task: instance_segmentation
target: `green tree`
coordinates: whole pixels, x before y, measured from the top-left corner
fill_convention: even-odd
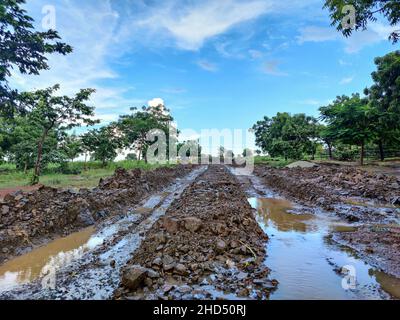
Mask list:
[[[376,137],[373,119],[373,110],[367,98],[360,98],[360,94],[353,94],[351,97],[345,96],[338,97],[332,104],[320,108],[321,116],[322,119],[327,122],[331,137],[346,144],[357,145],[360,147],[360,164],[363,165],[364,163],[365,145]]]
[[[83,153],[82,143],[79,137],[75,134],[69,135],[67,134],[64,138],[61,144],[61,148],[64,153],[68,159],[72,162],[82,153]]]
[[[296,114],[292,116],[288,113],[278,113],[277,115],[271,118],[265,116],[263,120],[257,122],[253,127],[256,138],[256,143],[264,152],[268,152],[269,156],[276,157],[283,156],[285,159],[301,159],[304,152],[314,154],[316,148],[314,147],[317,137],[317,120],[313,117],[302,114]]]
[[[147,150],[150,143],[147,139],[147,135],[151,130],[156,129],[162,130],[166,134],[167,140],[167,146],[169,141],[169,126],[173,119],[166,109],[162,109],[161,106],[157,107],[146,107],[144,106],[140,112],[137,108],[132,108],[133,114],[120,116],[120,118],[116,125],[119,132],[122,136],[126,148],[133,148],[139,151],[139,155],[147,162]]]
[[[337,30],[342,32],[347,38],[352,34],[353,30],[365,30],[370,22],[374,22],[377,21],[377,16],[380,15],[387,19],[391,26],[395,26],[399,24],[400,20],[400,2],[397,0],[326,0],[324,7],[329,10],[332,23],[332,25],[337,27]],[[347,18],[348,12],[343,10],[345,5],[353,5],[355,10],[355,25],[351,26],[343,25],[342,21]],[[389,39],[395,44],[400,38],[400,30],[396,30],[389,35]]]
[[[113,161],[117,157],[118,153],[117,150],[123,148],[123,142],[121,138],[116,134],[116,128],[111,125],[110,126],[106,126],[99,129],[95,129],[91,130],[82,136],[82,142],[85,149],[92,153],[92,159],[102,162],[103,167],[107,166],[107,162]]]
[[[375,59],[377,70],[372,73],[372,77],[374,84],[369,88],[365,90],[365,93],[368,97],[373,107],[375,128],[375,131],[377,135],[377,143],[379,147],[381,161],[383,161],[385,157],[384,148],[385,145],[393,145],[398,143],[400,127],[400,51],[396,51]]]
[[[93,125],[98,122],[92,118],[94,115],[94,107],[86,105],[85,102],[89,100],[91,95],[95,91],[92,89],[81,89],[74,97],[62,96],[54,96],[55,92],[60,88],[58,84],[54,86],[46,89],[33,92],[21,93],[21,100],[26,105],[29,110],[28,117],[30,122],[41,132],[37,144],[37,154],[34,173],[32,180],[32,184],[37,184],[39,180],[41,168],[43,152],[43,148],[46,140],[52,130],[66,131],[83,124],[89,125]]]
[[[0,112],[8,116],[11,116],[16,106],[23,108],[23,105],[17,103],[18,93],[9,87],[7,78],[11,75],[11,71],[16,68],[23,74],[31,74],[38,75],[41,70],[45,70],[49,68],[46,55],[52,53],[67,54],[72,52],[72,47],[64,43],[57,41],[61,38],[56,31],[50,30],[43,32],[35,31],[33,25],[33,19],[27,15],[26,11],[20,7],[25,3],[25,0],[2,0],[0,3]]]

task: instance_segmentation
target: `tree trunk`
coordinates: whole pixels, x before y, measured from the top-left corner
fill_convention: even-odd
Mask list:
[[[28,160],[26,160],[24,166],[24,174],[27,174],[28,168]]]
[[[364,164],[364,158],[365,148],[365,144],[363,141],[361,144],[360,160],[360,165],[363,166]]]
[[[84,169],[84,171],[87,171],[87,154],[85,151]]]
[[[35,185],[39,183],[39,180],[41,168],[41,163],[43,150],[43,146],[45,139],[47,135],[47,132],[45,132],[40,140],[38,144],[38,152],[37,159],[35,164],[34,173],[32,181],[32,185]]]
[[[380,159],[382,161],[386,160],[385,159],[384,149],[382,140],[379,140],[378,145],[379,145]]]
[[[330,144],[328,144],[328,150],[329,160],[333,160],[332,149],[332,145]]]

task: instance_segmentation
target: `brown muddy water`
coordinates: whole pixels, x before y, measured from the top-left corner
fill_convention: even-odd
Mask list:
[[[279,280],[279,287],[271,296],[271,300],[290,299],[330,299],[337,300],[360,299],[381,299],[400,298],[400,280],[376,269],[362,261],[349,249],[330,243],[327,237],[330,231],[350,231],[355,228],[345,224],[336,218],[309,214],[304,215],[292,213],[293,204],[283,199],[272,198],[250,198],[249,202],[257,211],[256,219],[265,232],[271,237],[267,247],[268,256],[265,262],[268,267],[272,270],[271,277]],[[335,270],[351,270],[347,275]]]
[[[68,262],[78,258],[91,249],[102,243],[103,239],[96,237],[92,237],[95,232],[95,227],[90,227],[78,232],[74,233],[66,237],[57,239],[42,247],[36,249],[26,254],[9,261],[0,266],[0,293],[19,285],[28,283],[46,274],[51,266],[59,266],[67,264]]]

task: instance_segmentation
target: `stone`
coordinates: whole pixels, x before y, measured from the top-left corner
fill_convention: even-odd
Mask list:
[[[185,265],[181,264],[177,264],[175,267],[175,272],[180,275],[186,275],[187,273],[187,269]]]
[[[152,264],[157,266],[161,266],[162,264],[163,263],[161,258],[159,257],[158,257],[154,259],[152,263]]]
[[[141,286],[146,276],[147,270],[144,268],[138,265],[134,265],[125,269],[122,273],[122,277],[121,282],[124,287],[129,289],[131,290],[135,290]]]
[[[168,233],[176,233],[179,229],[179,227],[178,220],[172,218],[166,217],[163,220],[163,226]]]
[[[227,247],[226,243],[222,240],[218,240],[215,246],[215,248],[216,252],[220,254],[225,252]]]
[[[160,274],[154,270],[152,269],[148,269],[147,272],[147,276],[152,279],[159,278],[160,276]]]
[[[193,217],[189,217],[182,220],[184,221],[184,225],[185,229],[189,231],[194,232],[198,231],[201,227],[202,226],[202,222],[200,219]]]
[[[7,215],[10,211],[10,209],[7,205],[3,205],[1,210],[1,214],[3,215]]]
[[[396,206],[400,206],[400,197],[398,197],[395,199],[393,199],[395,200],[391,203]]]

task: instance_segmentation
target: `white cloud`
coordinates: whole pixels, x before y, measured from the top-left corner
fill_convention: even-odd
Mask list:
[[[330,41],[338,39],[339,35],[337,31],[333,28],[325,27],[312,26],[308,26],[300,29],[300,34],[297,38],[298,44],[302,44],[306,42],[321,42]]]
[[[233,27],[241,23],[255,19],[269,11],[272,8],[271,1],[259,0],[252,0],[248,1],[240,0],[209,0],[199,2],[185,6],[181,3],[176,1],[168,1],[162,6],[159,5],[151,10],[147,18],[135,22],[136,26],[144,28],[148,31],[149,29],[153,30],[153,34],[160,34],[160,31],[166,31],[169,36],[173,38],[177,46],[186,50],[197,50],[202,47],[206,40],[226,32]]]
[[[297,38],[297,43],[302,44],[308,42],[342,41],[345,46],[345,52],[350,54],[359,52],[361,50],[365,47],[384,41],[388,41],[388,37],[396,28],[377,22],[368,24],[367,30],[353,32],[352,35],[347,38],[339,32],[333,27],[308,26],[300,29]]]
[[[351,77],[346,77],[342,79],[341,80],[339,83],[339,84],[343,85],[351,83],[354,79],[354,76],[349,76]]]
[[[211,72],[215,72],[219,69],[218,68],[215,64],[210,62],[206,60],[199,60],[198,62],[197,60],[197,65],[203,69],[204,70]]]
[[[149,101],[148,102],[148,106],[151,107],[156,107],[161,106],[159,105],[165,106],[165,103],[163,99],[161,98],[155,98]]]

